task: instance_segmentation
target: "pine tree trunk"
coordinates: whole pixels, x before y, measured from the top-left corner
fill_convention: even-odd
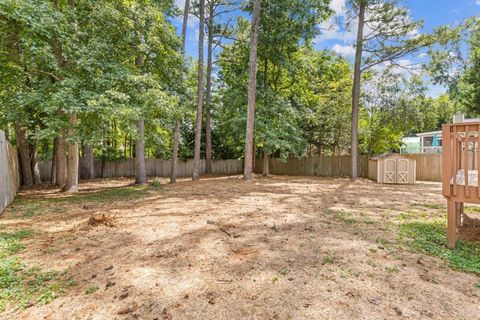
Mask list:
[[[180,121],[176,120],[175,124],[174,135],[174,141],[172,155],[171,164],[170,179],[170,183],[176,183],[176,174],[177,168],[178,154],[180,135]]]
[[[206,148],[205,152],[206,162],[206,173],[211,175],[212,171],[212,148],[211,125],[211,105],[212,75],[213,41],[214,33],[213,35],[214,13],[214,1],[209,1],[208,33],[207,63],[206,86],[206,115],[205,119],[206,127]]]
[[[355,59],[354,72],[354,79],[352,93],[352,116],[351,139],[351,177],[353,180],[358,178],[358,129],[359,109],[361,78],[361,64],[363,45],[363,32],[365,20],[365,13],[367,2],[362,0],[359,5],[359,18],[357,35]]]
[[[37,156],[37,152],[36,143],[32,143],[29,145],[30,153],[30,165],[33,178],[33,181],[34,185],[40,185],[42,184]]]
[[[94,157],[94,150],[93,146],[89,144],[89,145],[86,146],[85,151],[85,155],[87,166],[87,179],[94,179],[95,177]]]
[[[198,53],[198,73],[197,96],[197,111],[196,116],[195,135],[194,158],[194,165],[192,177],[192,181],[198,181],[200,178],[200,158],[201,144],[202,122],[203,94],[203,53],[204,31],[204,22],[205,0],[199,0],[199,30]]]
[[[249,70],[248,104],[247,115],[246,135],[245,152],[244,180],[251,181],[253,177],[253,149],[254,133],[255,111],[256,85],[257,63],[257,52],[258,34],[260,7],[260,0],[254,0],[252,16],[252,25],[250,45]]]
[[[78,178],[79,168],[79,147],[77,142],[71,140],[75,133],[78,120],[76,112],[72,112],[69,117],[70,126],[67,131],[69,141],[67,144],[68,151],[67,162],[67,175],[63,191],[70,193],[78,192],[78,184],[79,176]]]
[[[144,121],[145,120],[141,119],[137,121],[137,137],[135,147],[136,148],[135,155],[135,178],[136,176],[135,184],[144,184],[147,182],[146,173],[145,159],[144,136]]]
[[[17,145],[20,163],[21,172],[22,176],[22,181],[23,185],[29,186],[33,186],[33,177],[30,164],[30,154],[27,139],[26,133],[26,129],[23,125],[16,121],[15,126]]]
[[[269,175],[269,155],[268,150],[265,146],[263,149],[263,176],[265,177]]]
[[[178,118],[175,122],[174,137],[171,164],[170,183],[176,183],[176,174],[177,170],[178,154],[180,139],[180,121]],[[182,33],[182,41],[181,54],[183,55],[185,51],[185,46],[187,26],[188,22],[189,10],[189,4],[190,4],[189,0],[186,0],[184,10],[183,16]],[[183,64],[181,67],[181,73],[183,78]]]

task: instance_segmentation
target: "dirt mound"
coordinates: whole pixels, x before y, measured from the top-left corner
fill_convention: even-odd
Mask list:
[[[472,242],[480,242],[480,219],[475,219],[471,218],[465,214],[463,216],[463,224],[462,226],[458,228],[459,234],[459,238],[465,241]]]
[[[90,216],[91,217],[87,220],[86,227],[95,227],[100,225],[104,225],[108,227],[115,227],[116,216],[117,215],[101,213],[103,214],[98,214]]]

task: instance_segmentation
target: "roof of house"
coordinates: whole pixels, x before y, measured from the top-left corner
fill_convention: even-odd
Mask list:
[[[419,137],[430,136],[434,136],[435,134],[440,137],[437,138],[441,138],[442,131],[430,131],[432,132],[417,133],[416,135]]]

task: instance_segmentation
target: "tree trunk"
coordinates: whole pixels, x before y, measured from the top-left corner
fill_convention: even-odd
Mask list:
[[[78,178],[79,166],[79,148],[78,143],[73,140],[72,139],[75,134],[76,128],[78,121],[76,112],[72,112],[69,117],[70,126],[67,131],[69,141],[67,144],[68,149],[67,164],[67,175],[63,191],[70,193],[78,192],[78,184],[79,176]]]
[[[65,138],[66,134],[64,129],[62,129],[62,135],[56,139],[58,139],[58,141],[56,153],[56,185],[59,186],[63,187],[64,186],[66,182],[67,172],[67,166],[66,147]]]
[[[265,177],[269,175],[269,155],[268,150],[265,146],[263,149],[263,176]]]
[[[22,176],[22,181],[23,185],[29,186],[33,186],[33,177],[30,164],[30,154],[27,139],[26,132],[26,128],[20,123],[16,121],[15,127],[17,142],[18,153],[19,155],[20,165]]]
[[[175,122],[174,137],[172,155],[171,164],[170,183],[176,183],[176,173],[177,169],[178,153],[180,138],[180,120],[177,118]],[[183,16],[182,33],[182,41],[181,54],[183,55],[185,51],[185,46],[187,26],[188,22],[189,10],[189,0],[186,0],[184,10]],[[183,64],[181,67],[181,73],[183,78]]]
[[[192,177],[192,181],[198,181],[200,178],[200,160],[202,124],[203,93],[203,53],[204,31],[204,22],[205,0],[199,0],[199,30],[198,53],[198,67],[197,102],[197,109],[196,118],[195,135],[194,158],[194,165]]]
[[[145,159],[144,136],[144,121],[145,120],[141,119],[137,121],[137,135],[135,147],[136,147],[135,156],[135,174],[136,178],[135,183],[138,184],[144,184],[147,182],[146,173]]]
[[[55,138],[54,140],[53,147],[52,158],[51,169],[50,182],[52,185],[56,185],[57,172],[57,156],[58,142],[58,138]]]
[[[214,33],[213,35],[214,13],[214,1],[209,1],[208,33],[207,63],[206,86],[206,114],[205,118],[206,128],[206,148],[205,152],[206,162],[206,173],[211,175],[212,171],[212,148],[211,125],[211,98],[212,82],[211,84],[212,76],[213,41]]]
[[[175,124],[174,135],[174,141],[172,154],[171,165],[170,179],[170,183],[176,183],[176,174],[177,168],[178,154],[180,135],[180,121],[176,120]]]
[[[146,171],[145,154],[144,123],[144,119],[142,118],[137,121],[137,133],[135,147],[135,178],[136,176],[135,183],[138,184],[144,184],[147,182]],[[135,60],[135,64],[139,69],[143,66],[144,62],[144,55],[138,55]],[[142,86],[138,85],[138,91],[142,93],[143,89]]]
[[[94,157],[94,149],[92,145],[90,144],[88,144],[85,149],[85,155],[87,166],[87,179],[94,179],[95,177]]]
[[[33,178],[33,181],[34,185],[40,185],[42,184],[39,167],[37,159],[37,152],[36,143],[32,143],[29,145],[30,153],[30,165]]]
[[[358,166],[357,162],[358,158],[358,129],[359,107],[360,96],[361,76],[361,64],[363,45],[363,32],[365,20],[365,13],[367,2],[364,0],[359,1],[359,18],[357,35],[356,46],[354,73],[354,79],[352,93],[352,116],[351,139],[351,178],[354,180],[358,178]]]
[[[256,87],[257,61],[257,52],[258,34],[260,6],[260,0],[254,0],[252,16],[252,24],[250,46],[249,69],[248,105],[247,114],[246,136],[245,151],[244,179],[248,181],[252,180],[253,174],[252,175],[253,167],[253,147],[254,133],[255,111]]]

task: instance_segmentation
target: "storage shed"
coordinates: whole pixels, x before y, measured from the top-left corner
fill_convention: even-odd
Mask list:
[[[379,183],[398,184],[414,184],[416,181],[416,160],[400,154],[390,153],[392,154],[385,154],[369,159],[369,167],[368,178]]]

